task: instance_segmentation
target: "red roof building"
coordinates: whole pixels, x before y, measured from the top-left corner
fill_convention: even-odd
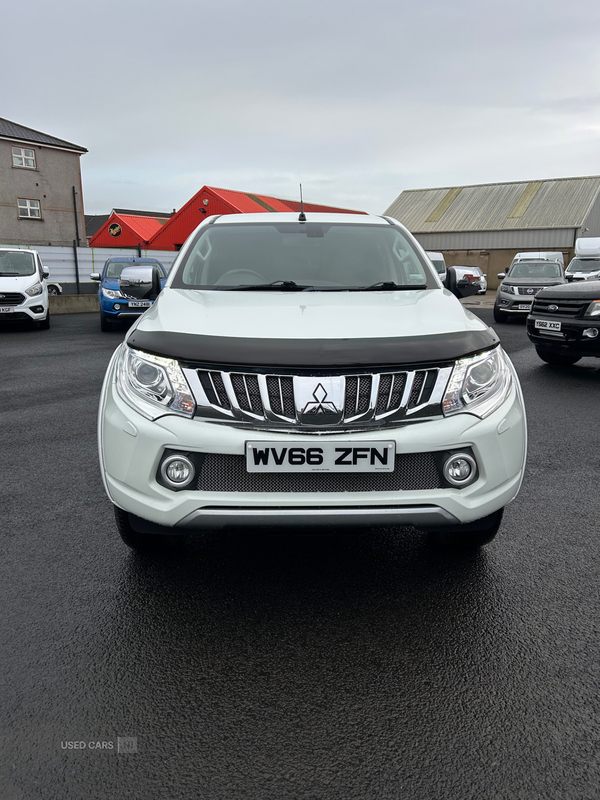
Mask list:
[[[149,242],[160,230],[170,217],[143,216],[124,214],[114,212],[108,219],[90,239],[89,247],[140,247],[147,248]]]
[[[243,213],[264,213],[300,211],[300,202],[279,199],[267,196],[205,186],[195,195],[154,234],[149,243],[149,249],[162,250],[179,250],[190,234],[207,216]],[[351,213],[361,214],[365,212],[308,203],[304,203],[304,211],[316,213]],[[111,244],[115,246],[114,240]]]

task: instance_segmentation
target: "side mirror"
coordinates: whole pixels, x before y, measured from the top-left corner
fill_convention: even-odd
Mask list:
[[[501,280],[505,278],[506,277],[506,273],[504,272],[502,272],[497,274],[497,278]]]
[[[455,268],[451,267],[447,271],[446,288],[455,295],[459,299],[465,298],[476,294],[481,288],[480,280],[470,280],[465,278],[457,279],[457,274]]]
[[[99,282],[101,281],[101,277],[99,273],[91,273],[90,276],[90,278],[92,281]]]
[[[161,291],[160,274],[158,267],[152,266],[136,266],[126,267],[123,269],[119,278],[119,287],[126,295],[139,299],[155,299]]]
[[[46,279],[49,277],[50,273],[48,267],[44,266],[42,266],[42,270],[43,278]]]

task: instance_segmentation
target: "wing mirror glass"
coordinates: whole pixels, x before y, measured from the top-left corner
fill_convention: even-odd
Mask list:
[[[119,287],[126,295],[139,299],[155,299],[161,291],[160,274],[158,267],[145,265],[126,267],[123,269],[119,278]]]
[[[447,271],[447,275],[445,284],[447,289],[460,299],[475,295],[481,288],[480,280],[470,280],[466,278],[457,279],[457,274],[454,267],[450,267]]]

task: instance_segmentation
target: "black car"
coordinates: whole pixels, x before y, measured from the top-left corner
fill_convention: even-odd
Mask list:
[[[584,281],[564,284],[545,289],[539,292],[534,299],[532,311],[527,320],[527,333],[541,359],[550,364],[564,366],[572,365],[585,356],[600,357],[600,281]]]

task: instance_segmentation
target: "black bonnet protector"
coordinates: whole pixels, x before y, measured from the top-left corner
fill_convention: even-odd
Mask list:
[[[419,336],[351,339],[282,339],[242,338],[135,330],[126,341],[129,346],[152,354],[182,361],[224,366],[271,367],[286,369],[301,367],[306,369],[339,368],[354,367],[359,368],[419,364],[455,360],[495,346],[500,342],[494,330],[488,329]]]

